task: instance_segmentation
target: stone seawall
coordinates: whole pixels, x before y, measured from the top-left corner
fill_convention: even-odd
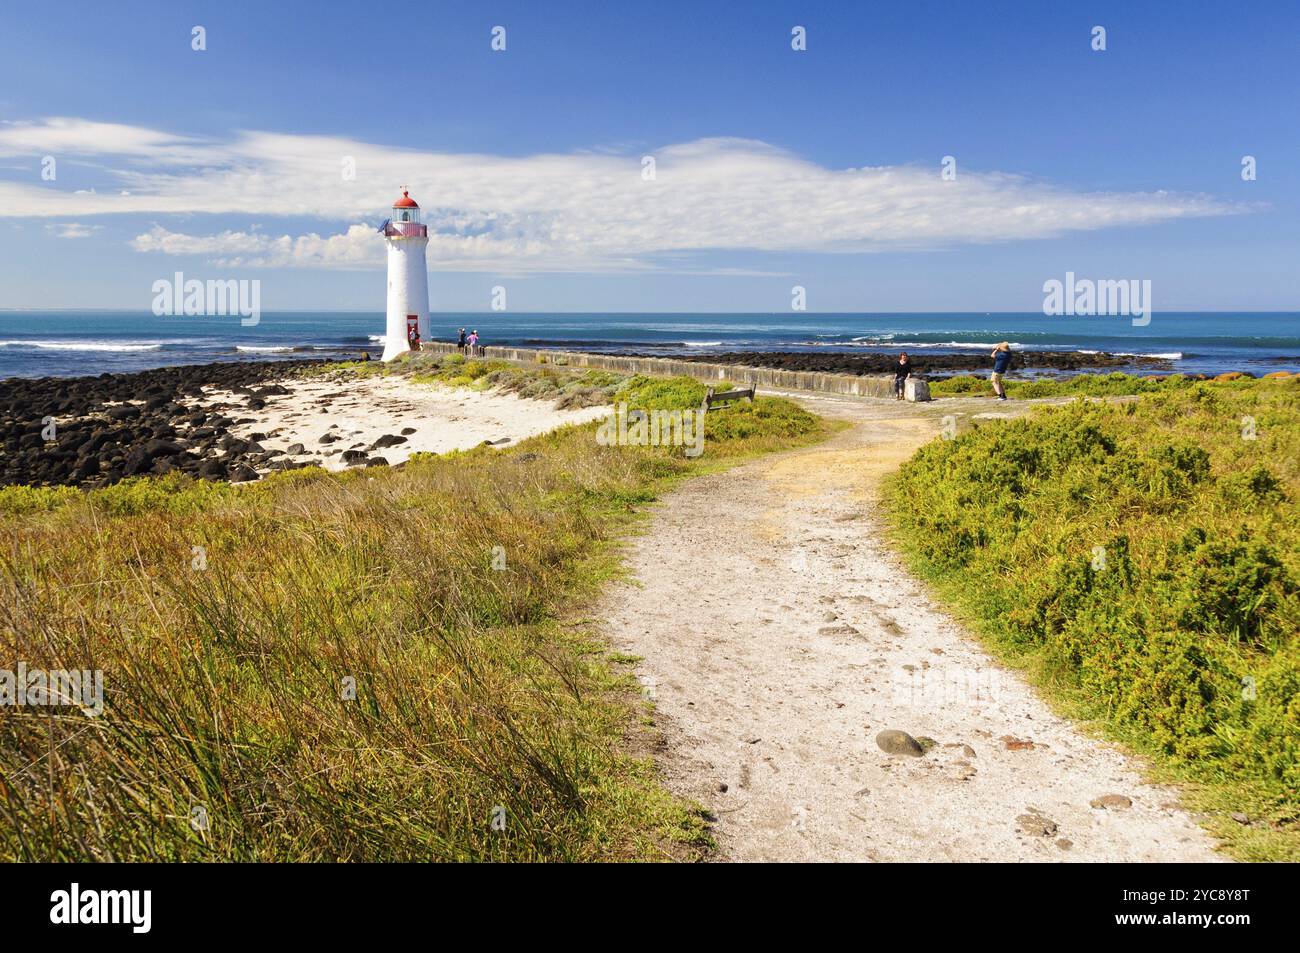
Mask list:
[[[871,397],[892,397],[893,377],[797,371],[674,360],[670,358],[636,357],[550,350],[488,346],[481,349],[485,358],[531,365],[552,365],[607,370],[623,373],[662,376],[686,376],[710,382],[725,381],[732,384]],[[459,349],[452,343],[430,342],[422,345],[422,350],[438,353],[456,353]]]

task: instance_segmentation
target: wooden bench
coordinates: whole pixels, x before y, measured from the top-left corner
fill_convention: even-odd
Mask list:
[[[704,405],[706,409],[747,398],[752,402],[755,396],[755,388],[737,390],[716,394],[713,387],[709,387],[707,393]]]

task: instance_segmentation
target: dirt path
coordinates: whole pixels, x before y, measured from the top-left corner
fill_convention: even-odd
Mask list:
[[[1025,861],[1201,861],[1218,859],[1211,840],[1175,802],[1174,792],[1141,782],[1138,765],[1117,750],[1087,737],[1051,713],[1018,676],[996,665],[972,638],[938,609],[882,542],[876,493],[879,479],[939,432],[943,415],[994,410],[989,402],[949,399],[924,407],[887,401],[800,397],[812,410],[852,421],[853,427],[818,447],[763,458],[725,473],[693,480],[661,503],[647,532],[633,543],[629,561],[638,584],[617,587],[603,606],[615,647],[644,658],[637,671],[652,695],[668,744],[661,761],[669,786],[712,810],[722,860]],[[923,758],[885,754],[875,737],[888,728],[937,742]],[[1091,807],[1093,800],[1119,794],[1132,806]]]

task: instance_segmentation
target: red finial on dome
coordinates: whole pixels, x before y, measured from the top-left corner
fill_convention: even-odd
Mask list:
[[[409,196],[409,191],[403,189],[402,197],[397,200],[393,205],[394,208],[419,208],[418,204]]]

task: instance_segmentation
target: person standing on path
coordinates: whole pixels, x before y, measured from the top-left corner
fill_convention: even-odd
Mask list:
[[[458,344],[457,344],[459,351],[463,354],[465,351],[467,342],[466,335],[466,329],[462,327],[459,329]]]
[[[479,335],[475,328],[470,334],[467,339],[469,355],[472,356],[477,352],[478,348]]]
[[[998,399],[1003,401],[1008,400],[1003,383],[1003,376],[1010,368],[1012,356],[1009,342],[1002,342],[996,347],[991,356],[993,360],[993,371],[991,377],[993,387]]]

